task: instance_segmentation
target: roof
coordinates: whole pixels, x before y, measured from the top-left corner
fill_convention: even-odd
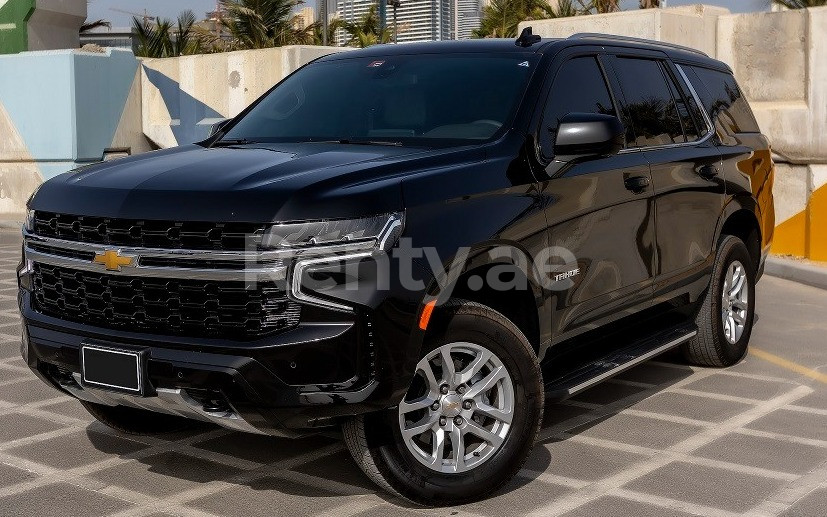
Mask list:
[[[666,42],[606,34],[588,33],[574,34],[566,39],[556,39],[544,38],[538,42],[526,47],[518,45],[515,38],[501,39],[491,38],[429,42],[394,44],[381,44],[344,53],[336,53],[323,57],[321,61],[353,58],[354,57],[377,57],[398,55],[456,53],[537,53],[554,52],[574,45],[589,45],[623,47],[653,50],[663,52],[675,60],[704,63],[717,67],[726,66],[699,50]]]
[[[376,45],[344,53],[339,53],[328,55],[323,59],[343,59],[357,57],[373,57],[399,55],[437,53],[501,53],[505,52],[524,53],[536,53],[553,41],[557,40],[546,39],[529,47],[522,47],[516,44],[513,38],[506,39],[485,38],[481,39],[460,40]]]

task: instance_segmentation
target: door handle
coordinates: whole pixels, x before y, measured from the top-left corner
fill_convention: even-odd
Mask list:
[[[710,179],[714,178],[719,175],[719,170],[717,166],[712,164],[708,164],[700,167],[696,169],[696,173],[701,177],[705,179]]]
[[[635,193],[639,193],[646,189],[650,184],[650,179],[646,176],[633,176],[624,179],[624,184],[627,189]]]

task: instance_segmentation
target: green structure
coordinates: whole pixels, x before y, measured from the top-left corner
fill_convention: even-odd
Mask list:
[[[35,0],[0,0],[0,54],[10,54],[28,50],[28,23],[35,10]]]
[[[87,15],[87,0],[0,0],[0,54],[15,54],[19,52],[76,48],[79,46],[79,29]]]

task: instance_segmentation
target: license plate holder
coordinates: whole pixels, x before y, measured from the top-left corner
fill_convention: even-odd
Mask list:
[[[145,351],[137,351],[105,345],[91,344],[82,344],[80,352],[82,386],[86,387],[143,396],[145,392]]]

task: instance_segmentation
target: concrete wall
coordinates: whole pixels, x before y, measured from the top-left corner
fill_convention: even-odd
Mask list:
[[[87,0],[0,0],[0,54],[8,54],[26,51],[72,48],[79,47],[79,29],[87,17]]]
[[[74,50],[31,52],[0,56],[0,219],[19,217],[31,192],[43,181],[81,165],[99,161],[106,148],[126,148],[131,154],[203,140],[212,123],[236,114],[289,73],[314,58],[341,49],[298,46],[243,52],[138,61],[129,50],[106,49],[101,53]]]
[[[83,164],[99,161],[105,148],[126,147],[133,153],[149,151],[151,147],[141,130],[140,91],[140,76],[137,59],[128,51],[109,49],[102,53],[90,53],[77,50],[30,52],[0,56],[0,215],[6,218],[23,213],[25,201],[37,185],[44,180]]]
[[[159,59],[143,59],[141,68],[143,115],[143,131],[157,147],[168,147],[203,140],[208,134],[210,126],[216,122],[236,115],[283,78],[311,60],[333,52],[349,50],[344,48],[312,46],[288,46],[278,48]]]
[[[661,40],[697,48],[731,66],[754,111],[763,132],[770,137],[778,165],[775,179],[776,229],[773,251],[827,262],[827,135],[827,7],[764,13],[731,14],[726,9],[701,5],[665,9],[637,10],[594,16],[523,22],[519,27],[532,26],[534,33],[547,37],[566,37],[579,32],[600,32]]]

